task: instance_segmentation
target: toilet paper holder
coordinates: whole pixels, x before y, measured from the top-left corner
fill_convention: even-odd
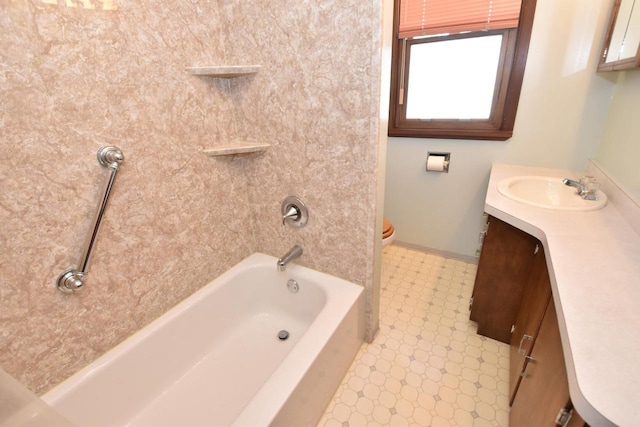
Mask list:
[[[450,158],[450,152],[428,152],[427,156],[426,165],[426,171],[435,172],[442,172],[447,173],[449,172]],[[434,160],[438,160],[434,162],[429,161],[430,156]],[[443,160],[440,159],[443,158]]]

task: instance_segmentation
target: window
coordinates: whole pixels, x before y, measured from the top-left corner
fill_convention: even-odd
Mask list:
[[[511,137],[523,78],[536,0],[402,0],[395,0],[394,37],[389,136],[505,140]]]

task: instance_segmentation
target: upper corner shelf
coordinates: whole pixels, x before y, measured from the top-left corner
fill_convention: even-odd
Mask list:
[[[244,65],[242,66],[203,66],[187,67],[186,70],[193,75],[202,76],[208,76],[222,78],[234,78],[254,74],[258,72],[261,66],[257,65]]]

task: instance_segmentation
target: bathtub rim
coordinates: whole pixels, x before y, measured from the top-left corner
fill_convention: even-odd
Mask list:
[[[321,278],[342,285],[326,293],[326,302],[305,333],[277,367],[275,367],[269,379],[259,387],[254,395],[246,404],[236,419],[245,419],[245,411],[250,407],[252,419],[255,415],[262,415],[261,422],[271,423],[285,404],[316,360],[348,313],[356,306],[363,296],[364,288],[346,280],[293,263],[283,272],[275,273],[282,276],[284,287],[289,277],[298,278],[302,283],[315,275]],[[169,309],[159,317],[140,329],[59,384],[41,396],[42,400],[55,408],[57,402],[63,399],[79,385],[99,374],[103,366],[112,363],[160,329],[178,315],[226,284],[232,278],[244,269],[264,266],[276,270],[276,258],[259,252],[250,255]],[[314,357],[305,357],[310,349],[315,349]],[[360,343],[364,341],[364,332],[358,331]],[[256,403],[259,396],[265,400]],[[318,281],[323,288],[328,285]],[[265,388],[271,391],[263,393]],[[358,316],[364,316],[361,311]],[[277,388],[272,384],[277,382]]]
[[[353,287],[349,293],[353,299],[347,300],[343,299],[336,304],[331,304],[328,298],[326,306],[314,320],[303,337],[275,370],[270,378],[256,393],[233,423],[231,427],[258,426],[265,420],[269,421],[264,425],[270,425],[280,417],[281,412],[291,397],[306,379],[305,375],[322,356],[326,357],[326,352],[333,350],[330,345],[345,320],[352,314],[356,318],[355,333],[357,344],[351,353],[349,362],[345,366],[337,367],[339,371],[335,387],[338,387],[340,383],[365,339],[364,306],[364,287],[327,274],[321,273]],[[306,345],[316,346],[317,350],[312,358],[303,358]],[[311,333],[316,323],[323,333],[321,337],[313,337]],[[287,369],[301,374],[294,377],[287,377],[283,375]],[[340,317],[335,317],[338,303],[342,309]],[[333,321],[335,326],[329,330],[327,326],[328,321]],[[327,404],[335,392],[334,388],[327,400]],[[333,306],[333,310],[325,310],[328,306]],[[322,414],[320,413],[315,423],[319,420]],[[332,297],[337,298],[334,293]]]

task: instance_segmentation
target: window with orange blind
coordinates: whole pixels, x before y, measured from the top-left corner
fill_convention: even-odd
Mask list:
[[[535,0],[396,0],[395,9],[391,105],[389,129],[389,136],[505,140],[512,136],[534,15]]]
[[[494,29],[514,28],[518,26],[521,4],[522,0],[401,0],[399,15],[399,38],[410,38],[419,36],[470,31],[486,31]]]

